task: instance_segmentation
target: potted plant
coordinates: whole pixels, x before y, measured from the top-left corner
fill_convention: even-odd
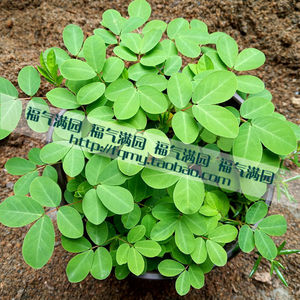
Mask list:
[[[234,39],[221,31],[209,34],[206,24],[198,20],[173,19],[169,24],[159,20],[148,21],[152,7],[144,0],[134,0],[128,7],[129,18],[125,18],[112,8],[102,14],[101,28],[94,29],[94,34],[85,39],[80,27],[72,24],[65,27],[62,35],[66,50],[55,47],[41,53],[39,67],[27,66],[20,71],[18,78],[19,87],[29,98],[19,98],[17,89],[6,79],[0,77],[0,139],[5,138],[14,130],[23,114],[30,128],[39,133],[48,132],[49,143],[42,148],[31,148],[27,159],[15,157],[8,160],[4,168],[11,174],[21,176],[14,185],[14,196],[9,197],[0,204],[0,222],[7,226],[20,227],[33,223],[24,239],[22,251],[25,262],[34,268],[42,268],[51,257],[54,249],[55,235],[51,211],[55,211],[63,249],[76,254],[67,265],[66,272],[70,282],[80,282],[90,273],[94,278],[102,280],[108,277],[113,267],[116,278],[122,279],[132,273],[138,277],[153,271],[165,277],[176,277],[176,290],[181,295],[187,294],[191,287],[200,288],[204,285],[204,275],[215,266],[224,266],[228,259],[224,248],[232,250],[237,244],[243,252],[258,251],[259,257],[253,268],[253,275],[263,257],[271,263],[271,273],[275,272],[285,284],[278,256],[299,251],[283,249],[285,242],[277,247],[270,236],[282,236],[288,227],[282,215],[267,216],[274,183],[285,186],[285,181],[274,175],[279,173],[286,158],[298,163],[300,128],[275,111],[271,94],[266,90],[262,79],[243,73],[264,65],[265,55],[260,51],[251,47],[240,51]],[[54,86],[44,97],[34,97],[40,86],[40,75]],[[183,58],[193,59],[193,63],[183,64]],[[213,162],[210,173],[205,170]],[[229,180],[222,175],[231,173]],[[22,99],[26,106],[22,113]],[[177,160],[184,164],[178,168]]]

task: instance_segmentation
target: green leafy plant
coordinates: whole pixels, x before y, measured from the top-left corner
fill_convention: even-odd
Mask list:
[[[287,223],[282,215],[267,216],[269,206],[261,199],[268,187],[258,182],[251,186],[240,182],[241,193],[228,191],[221,186],[211,186],[200,180],[196,181],[147,168],[140,165],[129,165],[118,159],[97,155],[68,143],[70,135],[56,127],[52,137],[54,141],[41,148],[31,148],[27,159],[17,157],[9,159],[5,166],[8,173],[21,176],[14,185],[14,194],[0,204],[0,222],[6,226],[19,227],[33,223],[24,240],[22,252],[25,262],[36,269],[43,267],[51,257],[54,249],[55,235],[51,214],[57,212],[57,227],[61,234],[61,244],[65,250],[75,254],[67,265],[66,272],[70,282],[80,282],[90,273],[94,278],[102,280],[108,277],[114,267],[115,278],[123,279],[131,273],[137,276],[155,270],[165,277],[177,277],[175,286],[178,293],[183,296],[193,287],[199,289],[204,285],[204,275],[215,266],[224,266],[227,261],[226,244],[237,240],[241,250],[247,253],[256,249],[259,255],[251,275],[255,272],[262,257],[271,262],[271,273],[275,272],[286,285],[280,269],[284,267],[276,258],[280,255],[295,253],[299,250],[283,250],[284,243],[277,248],[271,237],[283,235],[287,229]],[[93,119],[99,125],[106,121],[125,126],[148,137],[151,143],[151,134],[166,140],[171,139],[217,151],[222,151],[247,160],[271,165],[275,174],[286,158],[297,164],[297,146],[300,136],[300,128],[275,111],[271,95],[260,78],[243,73],[261,66],[265,63],[265,55],[257,49],[249,48],[240,51],[235,40],[223,32],[208,33],[206,24],[198,20],[173,19],[169,24],[159,20],[148,21],[152,7],[144,0],[135,0],[129,4],[127,19],[111,8],[102,14],[101,28],[94,29],[94,34],[86,38],[79,26],[72,24],[64,28],[63,39],[66,51],[55,46],[40,54],[40,66],[23,68],[18,75],[19,88],[29,97],[26,110],[43,107],[46,113],[50,113],[49,105],[66,111],[63,116],[83,120],[82,138],[89,135]],[[15,129],[22,115],[22,103],[17,90],[6,78],[0,78],[0,139],[5,138]],[[33,120],[27,120],[29,128],[40,133],[49,131],[49,124],[46,118],[37,125]],[[34,97],[40,86],[40,76],[54,86],[44,97]],[[61,164],[69,180],[64,191],[58,184],[58,174],[54,166]],[[228,102],[237,92],[244,100],[240,107]],[[194,59],[194,63],[185,64],[185,57]],[[107,58],[108,47],[114,54]],[[249,192],[254,189],[255,197]],[[285,186],[282,180],[277,183]]]

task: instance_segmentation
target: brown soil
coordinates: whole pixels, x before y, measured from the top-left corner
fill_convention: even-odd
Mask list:
[[[296,1],[279,0],[219,1],[208,0],[198,1],[165,1],[149,0],[153,11],[152,17],[168,21],[176,17],[195,18],[201,19],[207,23],[210,31],[224,31],[237,39],[241,48],[256,47],[264,52],[267,57],[266,64],[255,73],[262,78],[273,95],[273,100],[278,111],[282,113],[290,120],[300,124],[299,114],[300,110],[299,96],[300,30],[299,26],[300,12],[300,3]],[[144,281],[131,278],[119,282],[112,276],[104,281],[96,281],[90,276],[80,284],[72,284],[68,282],[64,271],[70,255],[63,250],[57,240],[55,254],[47,265],[42,270],[33,270],[23,262],[21,252],[22,241],[28,228],[18,229],[7,228],[0,225],[0,299],[174,299],[181,298],[176,295],[173,281],[154,282]],[[63,46],[61,34],[64,26],[71,22],[81,25],[86,34],[92,34],[93,29],[98,27],[102,12],[106,9],[115,8],[125,15],[129,1],[102,1],[82,0],[66,1],[22,0],[1,0],[0,6],[0,75],[16,83],[18,72],[24,65],[37,65],[40,51],[53,46]],[[247,279],[256,255],[239,254],[224,267],[216,269],[206,276],[206,286],[200,290],[192,290],[185,299],[300,299],[299,272],[300,258],[296,254],[283,259],[287,269],[283,272],[289,283],[289,288],[283,287],[277,278],[270,279],[266,272],[267,268],[260,268],[256,279]],[[12,194],[12,186],[16,178],[8,175],[3,168],[7,159],[14,156],[26,156],[27,151],[34,146],[39,146],[39,141],[13,136],[0,143],[0,200]],[[281,213],[288,217],[289,230],[287,234],[277,240],[287,239],[288,248],[299,248],[299,207],[284,201],[279,204],[274,203],[270,213]],[[39,94],[43,96],[49,87],[45,83]],[[299,185],[294,195],[299,195]]]

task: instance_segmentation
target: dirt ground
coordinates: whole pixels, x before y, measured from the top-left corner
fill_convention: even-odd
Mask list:
[[[221,1],[207,0],[199,1],[177,0],[167,1],[149,0],[153,11],[152,18],[168,21],[176,17],[183,17],[189,19],[198,18],[207,23],[210,31],[223,31],[231,35],[238,41],[240,48],[255,47],[263,51],[267,58],[266,64],[255,73],[262,78],[273,95],[273,100],[277,110],[295,123],[300,124],[299,66],[300,62],[300,2],[283,0],[275,1],[255,0],[241,1]],[[22,240],[29,228],[11,229],[0,225],[0,299],[162,299],[178,299],[172,281],[150,282],[134,278],[118,281],[112,276],[104,281],[97,281],[90,276],[81,283],[73,285],[66,280],[65,269],[70,255],[64,251],[57,240],[55,254],[47,265],[41,270],[33,270],[23,262],[21,252]],[[99,25],[102,12],[110,7],[116,9],[126,16],[129,1],[114,0],[108,1],[76,0],[72,1],[16,0],[0,0],[0,75],[16,84],[18,71],[26,65],[37,65],[40,52],[51,46],[62,46],[62,29],[70,22],[81,26],[89,36]],[[270,278],[265,268],[261,268],[254,279],[247,279],[256,255],[239,254],[224,267],[216,269],[206,276],[206,286],[200,290],[192,290],[184,299],[300,299],[300,287],[299,274],[300,256],[294,255],[283,259],[287,269],[283,272],[289,284],[288,288],[283,287],[277,278]],[[27,151],[34,146],[38,146],[40,142],[21,137],[13,136],[0,142],[0,201],[12,194],[12,187],[17,178],[8,175],[3,168],[8,158],[15,156],[26,156]],[[280,203],[273,201],[271,212],[284,214],[288,218],[289,229],[287,234],[277,240],[287,240],[288,248],[299,248],[300,207],[283,198]],[[300,184],[293,186],[295,196],[299,198]],[[49,87],[44,83],[39,95],[44,95]]]

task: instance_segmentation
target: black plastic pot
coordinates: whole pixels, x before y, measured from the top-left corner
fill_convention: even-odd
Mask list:
[[[239,248],[237,239],[230,243],[226,244],[224,248],[226,250],[228,261],[234,257],[241,252],[240,248]],[[56,168],[58,175],[58,183],[63,191],[66,189],[67,179],[61,164],[57,164],[53,166]],[[163,276],[157,272],[147,272],[144,274],[137,277],[141,279],[152,280],[169,280],[173,278]],[[265,203],[269,206],[271,205],[274,193],[274,186],[270,185],[267,190],[263,197],[265,199]],[[240,106],[244,101],[237,93],[227,102],[235,102],[237,106]],[[52,142],[52,137],[54,128],[55,127],[51,126],[47,134],[46,142],[48,143]],[[67,111],[62,109],[58,115],[62,115]],[[63,198],[63,202],[66,203],[66,202]]]

